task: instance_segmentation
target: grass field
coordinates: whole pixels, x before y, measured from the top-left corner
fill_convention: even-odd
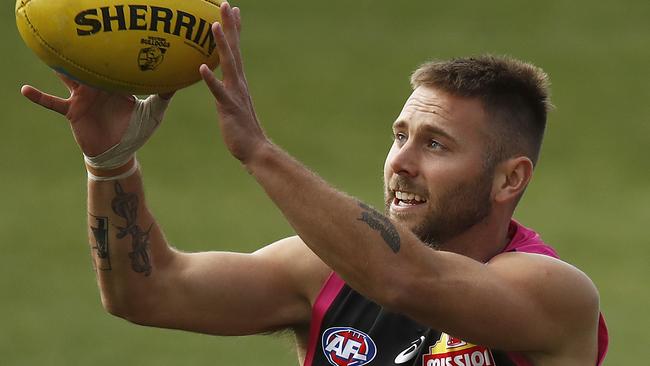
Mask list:
[[[542,158],[533,183],[515,216],[536,229],[569,261],[584,270],[597,283],[612,339],[607,365],[645,364],[650,356],[650,316],[650,241],[646,227],[650,222],[650,24],[650,1],[453,1],[306,1],[260,2],[244,0],[233,4],[241,6],[244,20],[243,46],[248,77],[259,114],[271,138],[339,188],[377,206],[381,206],[381,167],[390,142],[389,127],[409,92],[408,73],[424,60],[485,53],[508,54],[536,63],[550,73],[556,111],[551,114]],[[61,94],[65,91],[51,71],[24,46],[16,30],[12,2],[7,0],[0,16],[2,48],[0,82],[0,192],[4,192],[0,215],[0,365],[297,365],[289,336],[225,338],[138,327],[107,315],[101,307],[86,246],[85,175],[81,158],[64,119],[30,104],[18,94],[24,82]],[[172,242],[180,249],[249,251],[293,233],[283,217],[243,169],[226,152],[218,135],[212,101],[202,84],[177,93],[164,125],[139,155],[145,174],[149,202]]]

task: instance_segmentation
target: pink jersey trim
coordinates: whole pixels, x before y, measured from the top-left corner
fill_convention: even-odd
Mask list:
[[[601,366],[603,362],[608,350],[609,341],[609,337],[607,327],[603,316],[601,312],[599,319],[598,340],[598,351],[597,366]]]
[[[308,344],[308,350],[305,359],[304,366],[311,366],[316,352],[316,347],[319,342],[319,334],[323,319],[327,311],[343,287],[345,283],[339,276],[332,272],[325,282],[318,295],[315,303],[313,307]]]
[[[503,251],[506,252],[516,251],[521,252],[546,255],[554,258],[559,259],[557,252],[551,247],[543,242],[538,233],[520,224],[516,220],[511,220],[510,231],[514,231],[514,234],[509,244]]]

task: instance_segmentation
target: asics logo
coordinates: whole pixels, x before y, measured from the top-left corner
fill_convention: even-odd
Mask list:
[[[419,352],[424,344],[425,337],[420,335],[420,338],[412,342],[410,346],[399,354],[397,356],[394,362],[399,365],[407,362],[413,359]]]

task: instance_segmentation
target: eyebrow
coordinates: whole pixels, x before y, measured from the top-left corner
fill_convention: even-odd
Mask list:
[[[443,129],[439,127],[428,124],[424,124],[420,129],[432,135],[436,135],[441,136],[449,140],[453,143],[457,143],[457,139],[453,137]],[[403,129],[408,127],[408,123],[404,120],[400,120],[398,119],[392,126],[393,129]]]

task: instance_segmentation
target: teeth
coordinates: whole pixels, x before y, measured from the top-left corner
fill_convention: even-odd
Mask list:
[[[420,196],[413,193],[406,192],[400,191],[395,191],[395,197],[400,200],[405,201],[412,201],[414,200],[420,202],[426,202],[426,200]]]

